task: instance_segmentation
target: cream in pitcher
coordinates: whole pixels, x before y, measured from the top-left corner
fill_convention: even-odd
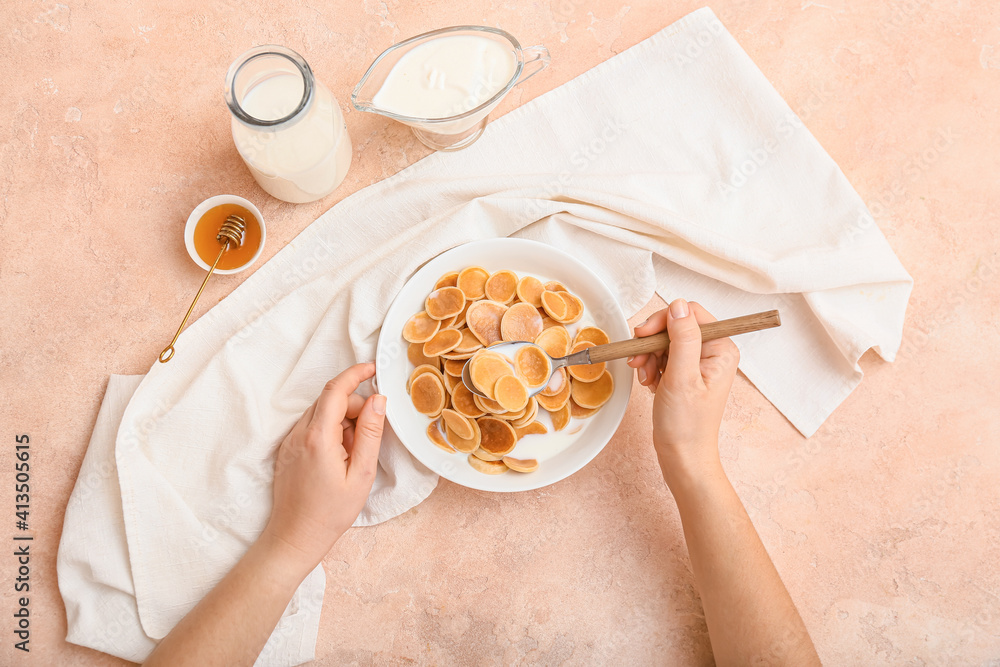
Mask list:
[[[230,68],[226,84],[226,100],[232,114],[232,133],[235,144],[246,165],[262,188],[276,198],[293,203],[311,202],[329,194],[342,182],[351,164],[352,146],[339,105],[326,86],[316,79],[305,60],[292,50],[280,46],[268,45],[252,49],[239,57]]]
[[[546,67],[550,57],[544,46],[522,47],[514,37],[501,29],[484,26],[453,26],[421,34],[393,45],[377,57],[350,95],[353,105],[358,111],[380,114],[409,126],[420,141],[434,150],[453,151],[467,147],[477,140],[484,130],[490,113],[510,90]]]
[[[473,109],[488,100],[505,87],[515,72],[517,61],[513,49],[498,41],[475,35],[467,34],[443,36],[417,46],[403,55],[393,67],[372,100],[380,108],[403,115],[434,119],[457,115]]]

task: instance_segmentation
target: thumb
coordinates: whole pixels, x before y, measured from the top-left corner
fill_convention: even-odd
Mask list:
[[[374,394],[366,400],[356,421],[354,440],[348,472],[348,477],[371,486],[377,471],[378,459],[385,416],[386,397],[380,394]]]
[[[699,325],[687,302],[683,299],[677,299],[669,305],[667,328],[670,340],[666,365],[663,376],[664,380],[671,382],[692,383],[701,379],[700,363],[702,347],[702,339]]]

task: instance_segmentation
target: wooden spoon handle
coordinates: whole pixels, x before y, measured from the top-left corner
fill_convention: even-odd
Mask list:
[[[719,321],[701,324],[700,327],[703,341],[707,341],[781,326],[778,310],[772,310]],[[591,363],[597,363],[664,350],[669,346],[669,334],[665,331],[651,336],[621,341],[593,347],[589,349]]]

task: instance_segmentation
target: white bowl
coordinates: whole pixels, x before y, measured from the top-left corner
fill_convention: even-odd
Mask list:
[[[623,419],[632,386],[632,372],[622,359],[607,364],[616,384],[613,396],[594,416],[586,420],[574,420],[564,431],[553,433],[549,422],[549,434],[524,437],[510,455],[516,458],[537,458],[540,466],[535,472],[525,474],[509,471],[500,475],[486,475],[471,468],[464,453],[448,454],[429,441],[425,433],[430,420],[415,410],[406,389],[406,382],[413,368],[406,355],[408,343],[401,337],[402,326],[412,315],[423,310],[425,298],[443,274],[477,264],[492,272],[507,268],[521,275],[533,275],[543,280],[559,280],[585,304],[585,316],[570,329],[592,323],[605,330],[613,341],[632,337],[626,319],[614,295],[596,274],[572,256],[549,245],[522,239],[501,238],[470,243],[446,251],[420,268],[401,289],[390,308],[382,325],[376,356],[378,391],[387,396],[387,418],[400,440],[419,461],[439,475],[455,483],[475,489],[500,492],[524,491],[546,486],[566,478],[589,463],[608,443]],[[540,409],[540,420],[546,423],[547,413]],[[576,434],[570,434],[578,425],[584,426]]]
[[[211,266],[204,262],[198,254],[194,246],[194,231],[198,222],[207,211],[217,206],[225,204],[233,204],[241,206],[253,213],[259,223],[261,231],[261,238],[259,246],[256,252],[248,262],[239,267],[231,269],[216,269],[214,273],[221,275],[229,275],[241,272],[255,263],[262,253],[266,239],[266,229],[264,220],[258,208],[252,203],[246,199],[235,195],[216,195],[201,202],[190,214],[185,227],[185,245],[190,256],[195,263],[206,271],[210,270]]]

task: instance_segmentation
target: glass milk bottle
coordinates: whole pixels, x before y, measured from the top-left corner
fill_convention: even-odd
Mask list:
[[[306,61],[295,51],[281,46],[265,45],[248,50],[231,65],[226,78],[226,101],[232,115],[232,135],[238,151],[259,185],[272,196],[290,203],[311,202],[330,194],[346,176],[352,157],[352,147],[340,107],[328,89],[316,79]]]

